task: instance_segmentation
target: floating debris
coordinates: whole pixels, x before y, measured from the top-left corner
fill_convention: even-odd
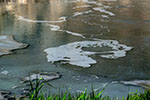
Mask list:
[[[12,53],[11,51],[13,50],[20,49],[27,47],[27,44],[20,43],[15,41],[12,36],[2,35],[0,37],[0,56]]]

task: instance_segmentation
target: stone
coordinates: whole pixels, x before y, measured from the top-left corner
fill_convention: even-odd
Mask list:
[[[11,96],[11,92],[9,91],[4,90],[0,90],[0,100],[5,100],[5,98],[9,96],[10,94]]]
[[[34,80],[42,78],[43,79],[46,81],[49,81],[60,78],[61,76],[59,73],[55,72],[33,72],[32,74],[26,77],[22,78],[23,82],[27,82],[31,80],[31,81],[35,81]]]
[[[150,80],[135,80],[131,81],[122,81],[120,82],[126,85],[133,85],[142,87],[146,89],[150,89]]]

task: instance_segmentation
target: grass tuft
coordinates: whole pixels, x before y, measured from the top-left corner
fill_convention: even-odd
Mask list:
[[[127,97],[117,98],[112,98],[108,96],[103,96],[103,94],[102,94],[105,89],[104,87],[100,92],[95,92],[93,88],[91,92],[92,93],[87,93],[87,89],[85,89],[85,91],[81,93],[78,93],[72,94],[68,91],[64,92],[60,92],[57,94],[48,94],[48,96],[46,96],[42,93],[40,93],[40,91],[45,84],[47,84],[52,87],[54,87],[46,81],[45,81],[42,79],[37,79],[35,82],[35,87],[32,82],[31,80],[30,83],[31,88],[30,93],[28,99],[29,100],[150,100],[150,90],[146,90],[144,93],[140,93],[134,92],[129,93]]]

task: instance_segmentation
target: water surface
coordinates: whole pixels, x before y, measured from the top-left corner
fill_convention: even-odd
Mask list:
[[[59,72],[62,76],[62,78],[54,81],[52,83],[59,87],[68,87],[73,89],[71,90],[84,90],[84,88],[90,88],[92,84],[97,88],[102,89],[107,82],[109,87],[105,89],[106,93],[112,96],[125,96],[131,90],[140,89],[142,88],[131,86],[126,86],[122,84],[112,84],[113,81],[130,80],[139,80],[150,79],[150,51],[150,15],[150,2],[147,0],[79,0],[60,0],[32,1],[27,2],[26,0],[21,1],[19,0],[17,1],[0,3],[0,11],[0,34],[5,35],[13,35],[15,39],[20,42],[26,43],[30,45],[27,49],[15,51],[15,54],[1,57],[0,60],[0,64],[1,72],[8,71],[7,75],[1,74],[0,79],[1,84],[0,89],[12,90],[12,87],[19,83],[21,77],[29,75],[33,71],[50,71]],[[70,63],[63,64],[60,62],[51,63],[47,62],[47,55],[44,51],[45,49],[50,48],[58,47],[70,43],[85,41],[95,41],[95,39],[110,40],[116,41],[120,44],[122,44],[132,48],[131,50],[127,51],[125,57],[120,57],[116,59],[109,59],[102,57],[98,55],[89,56],[97,62],[92,64],[87,68],[82,68],[84,67],[68,64]],[[87,51],[91,51],[95,52],[100,51],[107,51],[111,49],[109,47],[103,48],[97,48],[91,47],[89,48],[81,48]],[[16,89],[16,92],[21,91]]]

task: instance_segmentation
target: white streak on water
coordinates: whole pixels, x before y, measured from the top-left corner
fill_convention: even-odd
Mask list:
[[[9,72],[5,70],[0,73],[0,74],[7,75],[8,75]]]
[[[98,8],[93,8],[93,10],[98,11],[104,13],[105,13],[111,16],[115,16],[115,14],[109,11],[108,11],[101,7],[96,7]]]
[[[92,11],[93,10],[89,10],[87,11],[79,12],[75,12],[73,16],[74,17],[79,16],[85,14],[91,13]]]
[[[46,24],[48,25],[46,26],[50,26],[51,31],[54,31],[65,32],[72,35],[77,36],[84,38],[86,37],[84,36],[83,35],[79,33],[73,32],[66,30],[61,30],[59,25]]]
[[[49,62],[53,63],[58,61],[62,61],[63,64],[68,63],[72,65],[74,65],[82,67],[90,67],[91,65],[96,63],[96,60],[95,60],[88,56],[95,55],[95,54],[98,55],[101,57],[109,59],[116,59],[121,57],[125,57],[126,56],[126,52],[132,49],[132,48],[122,44],[119,44],[118,41],[112,40],[102,40],[98,39],[97,41],[84,41],[71,43],[57,47],[50,48],[43,50],[48,54],[47,56],[48,62]],[[113,49],[110,51],[97,52],[87,51],[82,50],[83,47],[100,47],[109,47]],[[120,49],[121,47],[121,51]]]
[[[73,7],[73,9],[84,8],[92,7],[89,5],[81,5],[83,6],[79,6]]]
[[[106,15],[100,15],[104,18],[110,18]]]
[[[116,0],[101,0],[104,1],[118,1]]]
[[[38,23],[61,23],[66,21],[66,17],[60,17],[57,21],[53,21],[39,20],[34,20],[25,18],[22,16],[16,16],[18,17],[18,21],[19,20],[27,22]]]
[[[74,2],[72,3],[83,2],[89,4],[96,4],[98,2],[94,1],[84,0],[76,0],[71,2]]]
[[[78,36],[84,38],[86,38],[84,36],[78,33],[73,32],[69,31],[66,31],[66,33],[76,36]]]

